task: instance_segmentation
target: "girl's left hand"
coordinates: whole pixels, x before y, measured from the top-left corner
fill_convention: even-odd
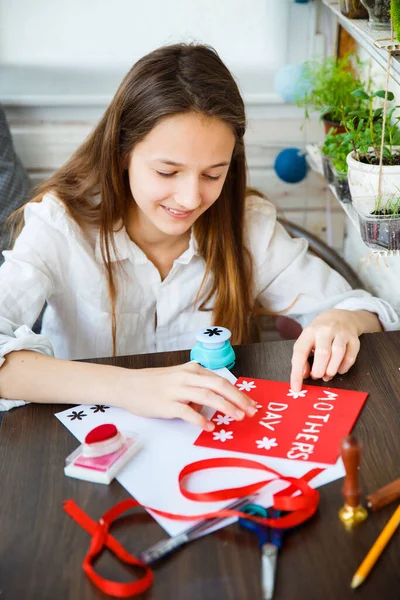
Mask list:
[[[322,313],[311,322],[303,331],[294,345],[292,360],[291,381],[291,389],[295,391],[301,391],[303,379],[310,376],[314,379],[322,378],[326,382],[333,378],[337,373],[342,374],[347,372],[354,363],[360,348],[359,336],[365,331],[362,325],[361,311],[354,311],[331,309]],[[311,369],[308,358],[313,350],[313,364]]]

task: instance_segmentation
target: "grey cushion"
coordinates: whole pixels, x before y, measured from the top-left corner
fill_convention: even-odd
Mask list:
[[[30,181],[28,175],[14,149],[10,132],[2,106],[0,104],[0,252],[1,252],[9,246],[9,233],[3,230],[5,221],[9,215],[26,201],[30,187]],[[0,264],[3,262],[3,257],[0,253]]]

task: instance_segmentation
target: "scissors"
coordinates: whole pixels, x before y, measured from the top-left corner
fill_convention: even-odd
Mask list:
[[[273,596],[278,552],[282,545],[283,530],[271,528],[242,517],[238,520],[242,527],[251,531],[257,534],[262,554],[262,582],[263,600],[272,600]],[[280,512],[273,509],[269,510],[257,504],[247,504],[240,511],[247,514],[265,518],[275,518],[280,516]]]

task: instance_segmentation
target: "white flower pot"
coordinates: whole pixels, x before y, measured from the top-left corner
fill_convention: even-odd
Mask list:
[[[356,160],[352,152],[347,155],[348,173],[348,180],[353,203],[362,214],[369,215],[375,208],[378,196],[379,165],[372,165],[360,162]],[[388,201],[400,196],[400,165],[392,166],[383,165],[382,169],[381,190],[381,198],[380,207],[383,208]],[[393,149],[400,151],[400,146]]]

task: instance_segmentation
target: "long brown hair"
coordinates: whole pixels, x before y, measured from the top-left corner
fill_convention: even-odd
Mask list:
[[[253,306],[252,289],[252,261],[244,242],[244,219],[246,188],[246,164],[243,138],[246,126],[244,104],[234,78],[212,47],[196,44],[176,44],[157,49],[138,61],[127,74],[97,126],[69,160],[49,179],[38,187],[31,201],[40,202],[46,192],[54,192],[80,226],[93,225],[99,227],[102,253],[108,285],[112,312],[112,334],[114,354],[116,353],[116,336],[117,326],[116,303],[117,293],[115,265],[111,260],[111,249],[115,250],[113,232],[117,222],[126,222],[129,205],[132,201],[126,168],[130,153],[161,119],[181,113],[194,112],[207,116],[220,118],[232,128],[236,139],[233,156],[223,188],[217,201],[198,218],[193,227],[199,250],[206,262],[206,272],[196,300],[201,311],[212,298],[213,302],[213,324],[223,325],[231,330],[233,343],[250,342],[250,326],[249,321]],[[92,200],[93,194],[100,194],[101,202],[96,205]],[[211,273],[211,284],[206,290],[204,284]],[[19,215],[22,220],[22,208]]]

